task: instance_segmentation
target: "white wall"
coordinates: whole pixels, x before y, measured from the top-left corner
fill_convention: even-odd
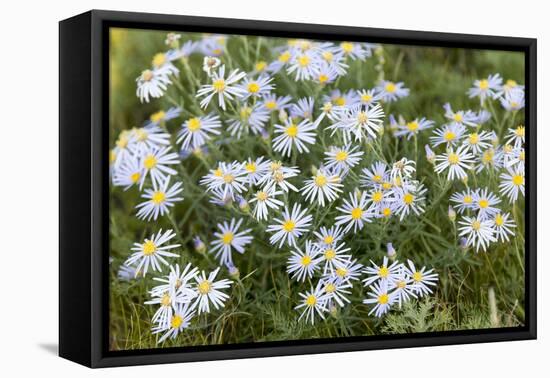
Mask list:
[[[4,377],[29,376],[33,374],[79,377],[98,376],[165,377],[176,374],[188,377],[329,376],[384,376],[396,374],[415,377],[514,376],[541,376],[544,367],[549,367],[548,284],[549,259],[546,255],[550,223],[547,215],[550,209],[546,196],[550,179],[545,144],[550,138],[546,90],[550,85],[547,73],[550,32],[547,10],[543,1],[413,1],[407,0],[371,1],[347,0],[303,2],[295,0],[259,1],[229,0],[183,1],[146,1],[80,0],[61,5],[48,1],[3,1],[1,29],[0,88],[1,103],[0,122],[0,220],[2,224],[0,242],[0,349],[0,375]],[[538,38],[539,70],[538,112],[539,154],[539,340],[535,341],[321,355],[128,368],[91,371],[54,356],[57,339],[57,227],[58,187],[57,152],[58,148],[57,101],[58,66],[57,21],[85,11],[89,8],[317,23],[533,37]]]

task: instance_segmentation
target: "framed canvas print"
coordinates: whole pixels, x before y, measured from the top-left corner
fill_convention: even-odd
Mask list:
[[[516,38],[101,11],[92,11],[60,22],[60,356],[91,367],[96,367],[530,339],[536,337],[536,39]]]

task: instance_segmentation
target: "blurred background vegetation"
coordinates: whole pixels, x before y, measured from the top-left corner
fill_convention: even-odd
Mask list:
[[[389,162],[404,157],[417,160],[417,176],[429,188],[426,211],[422,216],[369,224],[363,231],[345,240],[355,258],[365,265],[371,259],[378,263],[385,254],[385,243],[394,242],[400,262],[409,258],[416,263],[435,268],[440,278],[436,294],[421,303],[412,302],[400,310],[396,309],[380,320],[367,315],[369,309],[360,302],[367,295],[359,283],[354,285],[351,305],[313,326],[297,321],[299,313],[294,310],[300,292],[309,289],[308,285],[290,281],[285,271],[288,252],[272,248],[267,241],[269,236],[261,226],[254,231],[255,240],[246,253],[235,257],[235,262],[240,271],[240,278],[231,291],[226,309],[196,319],[191,329],[163,346],[177,346],[368,335],[384,333],[406,333],[516,326],[524,323],[524,280],[523,199],[517,203],[518,236],[509,243],[497,243],[486,253],[465,252],[458,247],[455,225],[447,217],[448,198],[455,191],[466,188],[460,181],[441,187],[431,165],[424,158],[423,148],[432,132],[428,131],[419,136],[417,157],[413,143],[395,139],[387,131],[381,140],[384,155]],[[479,109],[479,99],[469,99],[465,93],[474,80],[498,72],[506,79],[524,82],[524,57],[522,53],[465,49],[384,45],[380,53],[364,62],[352,62],[349,73],[337,83],[340,90],[372,88],[381,76],[376,67],[383,60],[382,71],[386,79],[405,82],[412,95],[386,107],[386,111],[410,119],[426,117],[435,121],[437,127],[445,123],[443,104],[449,101],[454,109]],[[117,279],[117,269],[128,257],[133,242],[140,241],[160,228],[173,228],[165,217],[149,224],[135,218],[134,206],[139,202],[139,192],[134,188],[124,193],[120,188],[111,188],[111,289],[110,322],[111,349],[157,348],[157,337],[150,334],[150,319],[156,308],[143,304],[148,298],[147,290],[153,285],[149,277],[128,282]],[[142,30],[112,29],[110,55],[110,133],[112,146],[121,130],[141,126],[153,113],[174,106],[165,98],[142,105],[136,95],[136,77],[151,64],[153,54],[168,50],[164,43],[166,32]],[[209,203],[203,188],[196,183],[207,170],[191,157],[183,162],[182,176],[185,200],[176,205],[173,212],[182,243],[180,263],[191,262],[201,269],[212,271],[217,263],[193,250],[191,238],[198,234],[207,244],[217,223],[232,216],[243,217],[239,209],[215,207]],[[250,72],[258,59],[269,61],[274,59],[269,47],[285,44],[286,40],[237,36],[227,40],[233,66]],[[250,137],[234,143],[234,147],[212,151],[212,165],[219,156],[241,160],[262,154],[262,142]],[[275,75],[276,93],[280,95],[291,94],[295,99],[311,95],[315,90],[313,84],[295,84],[279,75]],[[298,164],[302,171],[308,171],[312,165],[319,165],[320,147],[316,145],[311,154],[301,155]],[[487,186],[497,194],[499,183],[485,172],[475,176],[479,187]],[[201,69],[203,57],[195,53],[189,62],[196,76],[206,81]],[[171,86],[168,91],[169,96],[186,105],[175,87]],[[183,120],[179,118],[168,123],[168,128],[175,134]],[[182,33],[182,40],[201,38],[198,34]],[[179,79],[185,88],[191,87],[183,72]],[[510,124],[498,124],[492,120],[489,127],[516,127]],[[326,94],[333,88],[329,85],[321,94]],[[323,224],[331,226],[331,219],[326,218]],[[375,159],[367,153],[369,165]]]

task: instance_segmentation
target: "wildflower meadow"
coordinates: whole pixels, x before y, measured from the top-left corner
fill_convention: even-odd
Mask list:
[[[328,41],[111,28],[110,34],[109,134],[110,138],[110,276],[109,349],[120,350],[432,332],[523,326],[525,319],[525,249],[524,54],[517,52],[370,43],[366,41]]]

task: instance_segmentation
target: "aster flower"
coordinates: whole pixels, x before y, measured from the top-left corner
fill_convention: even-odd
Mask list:
[[[220,135],[220,129],[222,125],[219,116],[213,113],[206,116],[191,117],[181,125],[181,128],[178,133],[176,142],[181,144],[181,149],[183,150],[200,148],[211,138],[211,135]]]
[[[345,42],[341,42],[336,51],[353,60],[359,60],[363,61],[364,60],[371,55],[369,50],[366,50],[361,43],[344,41]]]
[[[339,127],[344,133],[344,142],[348,143],[353,135],[355,141],[361,141],[365,138],[370,139],[375,139],[382,126],[384,116],[384,112],[382,108],[379,104],[373,106],[365,107],[362,105],[356,105],[347,110],[343,116]]]
[[[270,243],[275,244],[279,243],[279,249],[286,242],[289,246],[296,247],[296,241],[302,234],[306,232],[311,224],[312,216],[307,214],[308,210],[307,208],[302,209],[301,205],[295,203],[290,212],[288,207],[285,207],[282,218],[274,220],[276,224],[267,226],[267,232],[274,233],[270,238]]]
[[[344,243],[338,243],[334,242],[329,245],[323,245],[319,247],[319,253],[321,257],[321,261],[324,261],[324,270],[323,270],[325,274],[330,271],[333,271],[339,267],[344,265],[353,257],[349,254],[346,254],[352,249],[346,248]]]
[[[303,309],[299,319],[305,318],[306,322],[310,322],[313,326],[316,313],[318,315],[324,320],[324,314],[327,310],[326,306],[327,304],[328,297],[325,292],[322,284],[319,282],[315,288],[311,287],[310,291],[303,293],[298,293],[301,298],[301,302],[294,308],[297,310]]]
[[[291,106],[290,101],[293,99],[289,96],[279,96],[279,97],[275,94],[265,94],[260,104],[266,109],[271,112],[283,110],[288,108]]]
[[[381,97],[376,91],[376,89],[364,89],[357,91],[357,95],[361,104],[365,106],[369,106],[372,105],[377,102],[381,99]]]
[[[243,164],[238,162],[233,162],[229,163],[221,162],[216,170],[212,170],[199,181],[203,185],[207,185],[207,190],[217,192],[224,198],[227,197],[234,199],[235,194],[239,194],[246,190],[245,185],[247,181],[246,172],[243,168]]]
[[[268,110],[259,103],[250,106],[244,103],[239,106],[237,115],[229,118],[230,123],[228,129],[232,136],[239,138],[244,134],[247,135],[251,133],[255,135],[261,134],[270,117]]]
[[[493,219],[494,223],[494,228],[495,238],[503,242],[510,242],[510,236],[515,236],[513,229],[517,227],[512,217],[511,219],[510,213],[502,213],[500,212],[495,215]]]
[[[405,266],[405,272],[412,280],[412,288],[415,293],[420,296],[427,295],[433,292],[432,287],[437,285],[435,284],[438,280],[438,276],[433,269],[428,269],[425,267],[420,268],[422,269],[417,269],[412,261],[408,259],[407,264],[409,266]]]
[[[502,79],[499,73],[493,75],[489,75],[487,78],[475,80],[472,88],[469,89],[467,93],[470,98],[478,97],[482,104],[486,98],[496,98],[498,92],[502,90]]]
[[[210,313],[211,309],[210,305],[213,305],[216,310],[224,307],[225,303],[224,303],[230,296],[221,290],[231,287],[232,281],[227,279],[224,279],[216,281],[215,280],[220,269],[219,267],[209,273],[208,278],[203,270],[202,272],[195,277],[197,297],[196,296],[195,304],[198,308],[198,314],[205,312]]]
[[[295,246],[295,250],[291,251],[291,255],[287,262],[287,273],[300,282],[303,282],[307,278],[311,279],[318,268],[321,261],[320,252],[316,245],[307,240],[305,245],[305,249],[303,251],[299,248]]]
[[[519,125],[517,128],[513,129],[508,129],[507,139],[507,143],[512,145],[516,148],[518,148],[522,146],[525,142],[525,128],[523,125]]]
[[[359,148],[359,146],[351,146],[351,143],[341,147],[330,146],[328,151],[324,153],[327,157],[325,159],[325,167],[328,169],[333,169],[338,172],[345,172],[350,169],[357,165],[361,161],[361,157],[364,155],[364,151],[357,151]]]
[[[442,144],[446,144],[448,148],[458,143],[461,139],[465,131],[465,126],[459,123],[450,123],[434,131],[434,136],[430,137],[431,142],[433,147],[436,147]]]
[[[492,141],[494,138],[494,132],[482,131],[480,132],[475,132],[465,135],[462,144],[468,147],[470,151],[474,154],[480,154],[484,150],[492,146]]]
[[[136,272],[142,272],[144,277],[147,273],[150,266],[153,271],[161,271],[161,265],[159,264],[169,265],[165,258],[168,257],[178,257],[179,255],[168,251],[181,246],[178,244],[164,245],[177,235],[171,229],[163,233],[161,229],[157,234],[153,234],[150,239],[145,239],[143,243],[134,243],[134,247],[130,248],[133,252],[131,256],[126,260],[125,265],[133,266],[137,264],[136,268]]]
[[[272,186],[277,186],[281,188],[284,192],[288,192],[289,190],[298,191],[298,189],[288,181],[289,178],[296,177],[300,172],[297,167],[284,167],[280,161],[275,161],[271,163],[268,171],[257,183],[257,185]]]
[[[362,264],[358,263],[356,259],[352,260],[351,258],[344,262],[338,261],[334,261],[330,268],[331,270],[330,274],[332,275],[340,282],[351,280],[359,280],[362,273],[363,268]]]
[[[336,217],[336,225],[345,225],[344,232],[346,233],[353,228],[354,233],[363,228],[365,222],[370,223],[373,216],[373,214],[367,210],[368,204],[366,193],[364,192],[359,195],[352,191],[349,196],[349,201],[344,198],[343,205],[337,208],[342,214]]]
[[[389,311],[390,307],[395,303],[395,297],[388,290],[389,285],[387,281],[382,281],[374,283],[370,288],[371,289],[368,294],[367,298],[363,300],[363,304],[375,304],[368,314],[370,315],[374,313],[376,317],[380,317]]]
[[[500,190],[501,194],[507,196],[510,202],[516,202],[520,192],[522,196],[525,196],[525,177],[524,168],[520,166],[516,166],[507,169],[507,172],[501,174],[500,177],[501,181],[499,185]]]
[[[113,175],[113,185],[118,186],[123,186],[125,191],[134,185],[136,185],[139,183],[144,172],[144,168],[138,156],[136,155],[129,155],[120,165],[115,171]]]
[[[245,78],[240,86],[244,93],[243,99],[246,99],[250,97],[254,97],[258,98],[268,94],[276,87],[272,84],[273,78],[264,74],[255,79],[249,77]]]
[[[475,168],[476,173],[478,173],[485,169],[499,169],[503,167],[504,161],[504,155],[502,149],[489,148],[484,151],[480,153],[480,154],[476,159],[477,164]]]
[[[434,124],[434,121],[429,120],[424,117],[422,118],[417,118],[403,125],[398,125],[398,129],[395,134],[395,136],[401,136],[405,137],[409,140],[416,135],[421,131],[431,128]]]
[[[153,148],[143,151],[141,162],[144,170],[140,183],[140,189],[142,188],[146,178],[149,176],[153,185],[162,186],[168,176],[176,174],[176,171],[169,166],[172,165],[179,164],[179,158],[176,153],[170,152],[171,148],[170,146],[167,147]]]
[[[145,122],[144,128],[148,128],[154,126],[158,126],[170,120],[177,118],[181,113],[182,109],[179,107],[171,107],[166,111],[160,110],[150,115],[149,121]]]
[[[180,181],[175,183],[169,188],[170,179],[169,175],[160,186],[155,182],[153,182],[153,189],[145,189],[144,193],[140,196],[146,200],[137,205],[136,204],[137,214],[137,218],[140,219],[150,221],[152,219],[156,221],[159,216],[163,216],[169,212],[170,208],[174,206],[175,202],[182,201],[184,197],[178,196],[183,190],[183,185]]]
[[[400,272],[400,265],[396,260],[390,265],[388,265],[388,257],[384,256],[382,264],[380,266],[373,262],[372,260],[370,261],[371,265],[365,268],[364,273],[369,276],[363,280],[364,286],[369,286],[376,282],[387,281],[393,281],[397,276]]]
[[[233,264],[232,255],[232,251],[235,250],[242,255],[245,250],[245,246],[251,243],[253,237],[248,235],[251,231],[251,229],[246,229],[242,231],[239,231],[243,221],[242,219],[237,220],[233,217],[230,222],[225,221],[217,225],[219,231],[214,233],[215,240],[211,244],[212,249],[211,252],[216,254],[216,258],[219,259],[221,264],[228,265]]]
[[[169,317],[166,324],[160,323],[153,327],[152,332],[153,334],[164,333],[157,342],[161,343],[169,338],[174,339],[184,330],[189,327],[191,319],[195,316],[195,311],[191,305],[187,304],[178,305],[171,315]]]
[[[245,91],[236,84],[247,75],[245,74],[247,73],[241,72],[237,69],[231,72],[227,78],[225,78],[225,65],[222,65],[217,72],[213,72],[211,76],[212,83],[203,85],[201,87],[197,92],[196,97],[205,97],[201,100],[200,105],[202,108],[206,108],[214,96],[217,95],[219,105],[224,111],[226,108],[225,99],[232,100],[235,98],[240,98],[245,95]]]
[[[290,156],[293,146],[297,149],[299,153],[309,152],[308,144],[314,144],[316,135],[314,131],[316,128],[315,124],[306,119],[297,124],[296,124],[289,118],[284,125],[275,124],[275,133],[279,135],[273,139],[273,149],[277,152],[281,152],[283,156]]]
[[[500,210],[496,207],[501,201],[495,194],[491,192],[486,188],[475,191],[473,195],[473,208],[478,211],[478,217],[482,219],[490,218],[496,214]]]
[[[427,190],[422,184],[420,184],[413,188],[407,188],[399,187],[395,188],[394,196],[395,195],[396,208],[395,212],[400,215],[400,219],[403,220],[405,216],[412,212],[417,215],[419,215],[424,212],[423,204],[425,200],[425,194]]]
[[[525,93],[521,90],[514,90],[506,92],[504,96],[499,99],[502,106],[505,110],[510,111],[516,111],[524,108],[525,104]]]
[[[474,246],[477,252],[481,249],[485,251],[491,242],[495,242],[496,240],[494,233],[494,221],[490,219],[475,218],[466,216],[458,222],[459,226],[459,236],[463,236],[466,237],[466,245],[469,247]]]
[[[461,146],[456,149],[456,151],[451,148],[445,153],[436,156],[435,161],[437,163],[435,167],[435,172],[439,174],[448,169],[447,179],[449,180],[462,179],[468,176],[466,170],[470,170],[472,165],[474,156],[468,152],[468,146]]]
[[[460,126],[466,126],[475,127],[479,124],[484,122],[480,122],[480,118],[477,114],[470,110],[462,110],[454,111],[449,103],[445,103],[443,107],[445,111],[444,117],[448,119],[450,124],[454,124]]]
[[[333,226],[329,228],[322,226],[319,230],[314,232],[314,234],[317,238],[317,243],[319,247],[323,249],[335,245],[344,235],[340,226]]]
[[[337,174],[334,174],[328,170],[320,168],[315,175],[311,177],[311,179],[305,181],[305,185],[301,190],[303,197],[311,203],[317,200],[320,206],[325,206],[325,200],[332,202],[337,198],[342,191],[341,186],[342,188],[341,179]]]
[[[296,104],[291,104],[289,109],[291,117],[298,118],[307,119],[311,121],[313,117],[314,105],[315,103],[313,97],[305,97],[299,99]]]
[[[262,177],[264,177],[269,171],[271,165],[271,161],[267,160],[263,160],[266,158],[263,156],[259,156],[261,157],[255,159],[249,158],[244,164],[244,169],[247,174],[249,185],[256,185]]]
[[[388,170],[388,167],[386,163],[378,161],[371,165],[370,169],[368,168],[364,168],[360,178],[360,182],[363,187],[368,187],[373,186],[380,185],[389,179],[390,173]]]
[[[457,208],[459,213],[462,213],[466,211],[474,208],[474,193],[469,189],[465,190],[467,191],[453,193],[450,198],[450,201],[455,202],[453,206]]]
[[[152,69],[154,70],[147,69],[142,72],[140,76],[136,78],[137,86],[136,94],[142,103],[144,102],[148,103],[151,98],[159,98],[163,96],[168,87],[171,83],[168,72],[161,69]]]
[[[256,202],[256,205],[253,211],[253,216],[258,220],[268,220],[268,210],[271,209],[277,210],[279,207],[284,206],[284,203],[276,198],[277,195],[281,195],[284,193],[281,191],[277,191],[275,186],[268,186],[256,192],[254,196],[250,201],[250,203]]]
[[[315,75],[315,71],[318,60],[318,56],[312,50],[308,50],[303,52],[300,52],[291,57],[290,56],[290,61],[288,69],[287,67],[287,72],[289,75],[294,74],[295,80],[298,81],[307,80],[311,80]]]
[[[405,87],[403,82],[397,82],[397,83],[390,81],[382,80],[376,87],[376,92],[382,101],[387,102],[392,102],[396,101],[401,98],[409,96],[410,90]]]

